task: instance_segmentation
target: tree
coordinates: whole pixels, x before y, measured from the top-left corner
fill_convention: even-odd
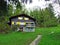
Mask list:
[[[20,2],[18,1],[20,0],[10,0],[12,1],[9,0],[10,4],[8,6],[8,11],[9,17],[12,16],[14,16],[20,14],[22,11],[22,6]]]
[[[5,20],[5,16],[7,16],[8,12],[7,2],[4,0],[0,0],[0,22],[6,21]]]
[[[44,17],[44,25],[45,27],[56,26],[57,24],[57,20],[55,16],[53,15],[55,15],[53,11],[49,10],[49,8],[46,8],[44,12],[45,16]],[[50,13],[50,11],[51,11],[51,12]]]
[[[60,24],[60,15],[58,15],[58,24]]]
[[[22,11],[22,4],[18,1],[16,5],[16,9],[14,14],[16,15],[21,13]]]
[[[37,10],[31,11],[30,12],[31,17],[35,18],[36,20],[36,25],[39,26],[43,26],[43,20],[44,22],[43,18],[44,20],[43,16],[43,12],[40,8],[40,10],[35,9]]]
[[[10,16],[16,15],[20,13],[22,9],[21,2],[20,4],[19,0],[9,0],[9,2],[12,1],[12,5],[11,3],[9,4],[6,3],[8,2],[4,0],[0,0],[0,22],[2,22],[7,21]],[[16,6],[16,10],[14,10],[15,11],[14,14],[12,13],[13,11],[13,7],[14,9],[13,4],[17,5]]]
[[[7,10],[7,2],[3,0],[0,0],[0,17],[4,15],[5,16],[8,11]]]
[[[53,11],[53,9],[52,5],[49,5],[49,7],[43,10],[39,9],[41,10],[35,10],[30,12],[30,15],[36,19],[36,25],[41,27],[45,27],[56,26],[57,24],[57,20]]]

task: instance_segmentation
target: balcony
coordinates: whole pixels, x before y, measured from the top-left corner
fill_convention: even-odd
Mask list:
[[[26,24],[26,27],[35,27],[35,24]]]

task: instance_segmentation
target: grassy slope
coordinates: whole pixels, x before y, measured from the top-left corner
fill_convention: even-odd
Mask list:
[[[0,35],[0,45],[28,45],[34,38],[35,40],[36,35],[33,34],[35,33],[24,33],[20,32],[16,32],[14,33],[13,33],[5,35]]]
[[[58,27],[54,27],[46,28],[42,30],[41,31],[42,36],[43,34],[41,41],[40,43],[39,41],[39,45],[60,45],[60,26]],[[50,33],[53,32],[55,33]]]
[[[36,28],[36,31],[34,32],[29,33],[21,32],[16,32],[8,34],[0,34],[0,45],[29,45],[30,42],[35,39],[35,37],[39,34],[43,35],[42,36],[41,42],[39,42],[39,45],[60,45],[59,41],[60,43],[60,25],[59,27],[55,27],[45,28]],[[55,32],[53,34],[49,34],[53,31]]]

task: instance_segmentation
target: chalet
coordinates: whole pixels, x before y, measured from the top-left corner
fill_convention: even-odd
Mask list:
[[[17,31],[30,32],[34,32],[35,30],[35,19],[25,14],[21,14],[19,15],[8,18],[10,19],[10,24],[12,28],[12,25],[16,26],[19,25],[18,29],[17,30]]]

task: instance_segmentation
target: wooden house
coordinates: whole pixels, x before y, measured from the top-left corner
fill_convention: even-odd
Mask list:
[[[35,30],[35,19],[25,14],[21,14],[19,15],[8,18],[10,19],[10,23],[9,23],[12,27],[12,25],[16,26],[19,25],[18,29],[17,30],[17,31],[30,32],[34,32]]]

